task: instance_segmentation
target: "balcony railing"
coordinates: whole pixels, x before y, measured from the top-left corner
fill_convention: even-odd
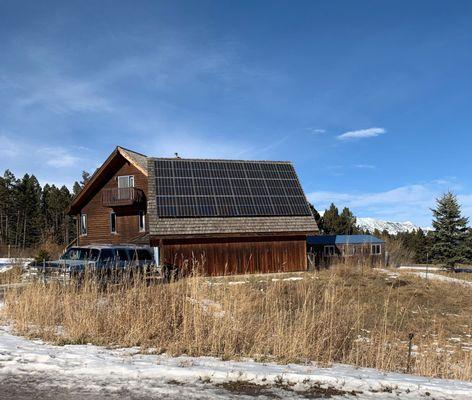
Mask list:
[[[102,205],[108,207],[125,206],[129,206],[140,203],[144,200],[144,195],[143,191],[134,187],[127,188],[122,188],[102,189]]]

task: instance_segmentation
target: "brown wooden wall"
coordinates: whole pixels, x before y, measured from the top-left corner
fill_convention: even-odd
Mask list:
[[[78,245],[83,245],[104,243],[121,244],[128,243],[133,239],[143,233],[139,231],[139,210],[146,210],[147,187],[148,189],[147,177],[134,166],[121,156],[108,167],[99,189],[94,191],[81,209],[81,213],[87,214],[88,226],[88,231],[86,236],[80,236],[80,231],[78,227]],[[117,176],[134,175],[135,187],[142,190],[145,194],[146,199],[138,206],[103,207],[102,203],[102,190],[105,189],[117,188]],[[116,214],[116,234],[110,233],[110,214],[113,210]],[[80,223],[80,213],[77,216],[77,227]]]
[[[277,272],[302,271],[307,269],[306,242],[306,236],[285,236],[283,237],[246,237],[178,239],[161,241],[160,252],[161,263],[169,263],[181,267],[186,272],[194,267],[199,269],[202,274],[211,276],[220,275]],[[155,246],[159,245],[159,240],[151,240],[151,244]]]

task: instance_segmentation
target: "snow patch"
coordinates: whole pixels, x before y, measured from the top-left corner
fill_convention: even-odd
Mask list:
[[[472,382],[434,379],[396,373],[385,373],[372,369],[336,364],[329,368],[321,368],[313,363],[302,365],[288,364],[258,363],[251,360],[239,361],[224,361],[209,357],[170,357],[163,355],[140,354],[137,348],[113,350],[91,345],[77,345],[53,346],[38,340],[30,341],[10,334],[5,327],[0,332],[0,378],[9,374],[18,376],[30,374],[40,374],[44,378],[64,379],[71,385],[90,385],[102,382],[106,385],[139,382],[138,390],[152,389],[157,384],[163,385],[171,381],[189,385],[207,381],[215,384],[233,381],[264,385],[295,384],[299,387],[329,387],[344,391],[356,391],[358,400],[377,398],[385,399],[389,398],[416,399],[429,396],[439,399],[453,398],[457,400],[469,399],[472,392]]]

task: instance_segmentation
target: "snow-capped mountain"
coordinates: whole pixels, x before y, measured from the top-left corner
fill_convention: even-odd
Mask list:
[[[357,225],[360,229],[367,230],[373,232],[376,228],[381,232],[384,230],[391,234],[397,234],[403,232],[410,232],[421,228],[409,221],[401,222],[384,221],[371,218],[367,217],[363,218],[357,217]]]

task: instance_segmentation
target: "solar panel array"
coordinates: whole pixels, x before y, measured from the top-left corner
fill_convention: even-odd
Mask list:
[[[157,215],[161,217],[209,217],[258,216],[286,216],[311,215],[306,199],[293,167],[290,163],[205,160],[157,159],[155,162]]]

